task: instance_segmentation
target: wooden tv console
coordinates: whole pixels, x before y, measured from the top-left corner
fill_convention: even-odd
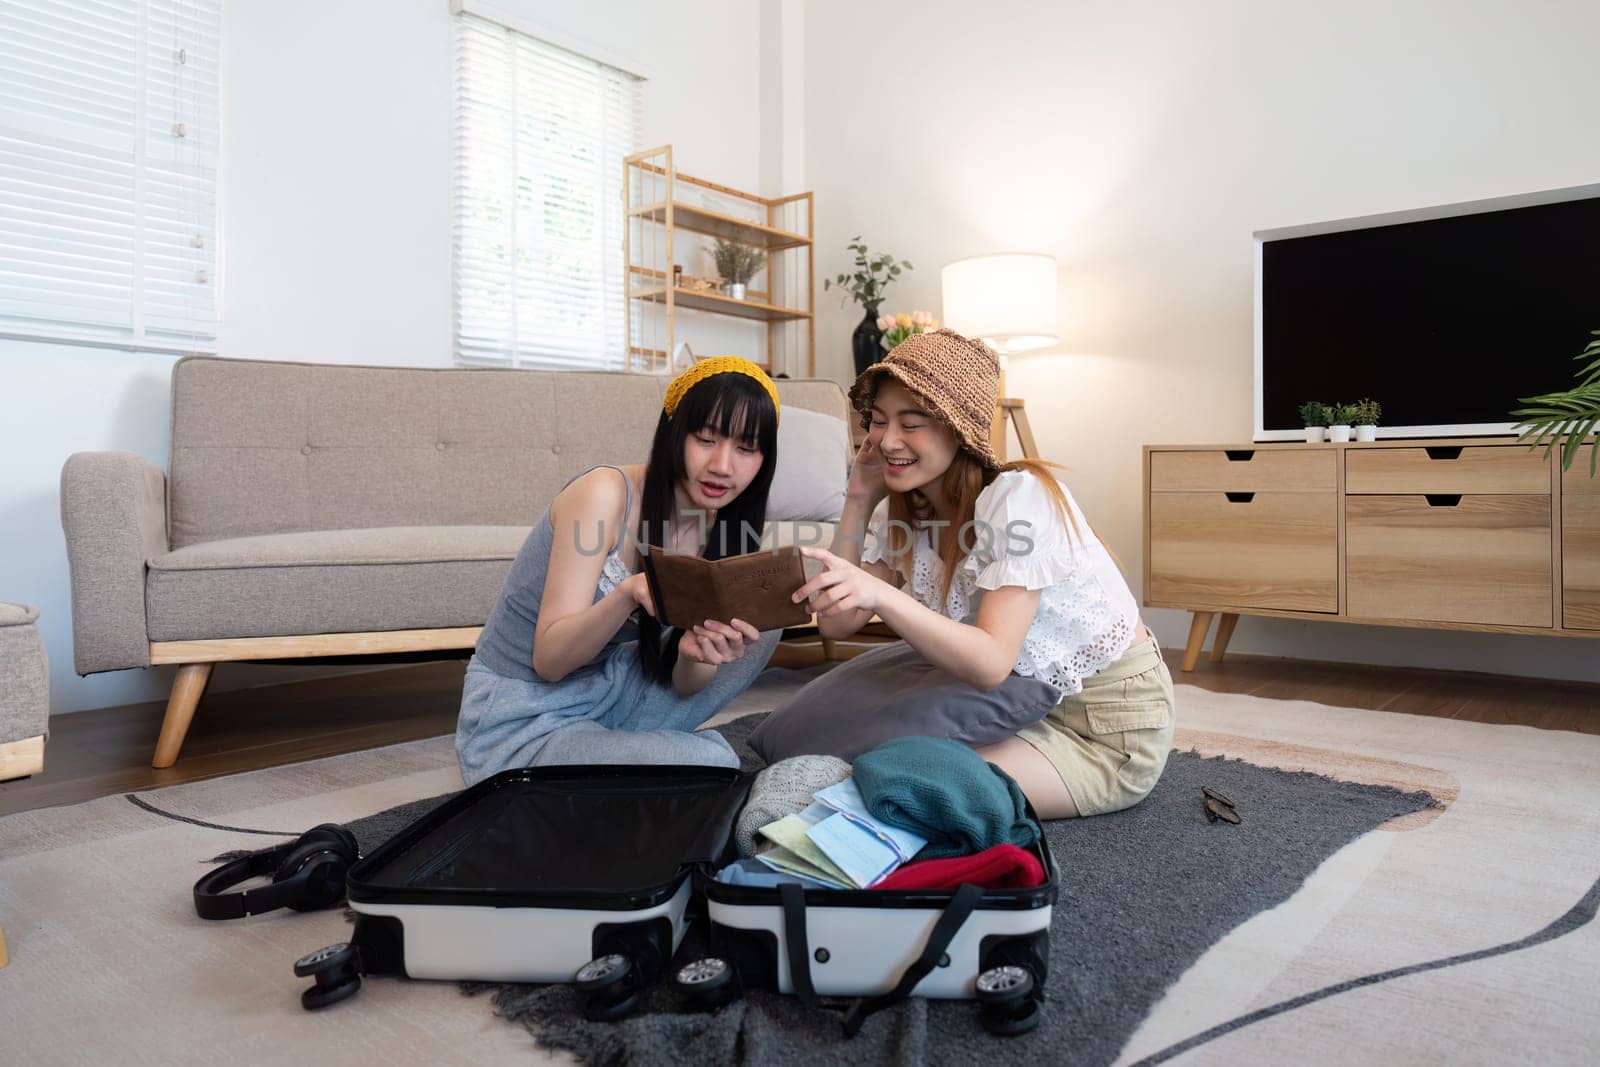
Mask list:
[[[1509,438],[1398,440],[1342,444],[1147,445],[1144,449],[1144,604],[1194,612],[1182,670],[1194,669],[1214,615],[1221,616],[1210,659],[1221,661],[1240,614],[1411,627],[1600,638],[1600,477],[1589,476],[1590,443],[1564,473],[1558,459]]]

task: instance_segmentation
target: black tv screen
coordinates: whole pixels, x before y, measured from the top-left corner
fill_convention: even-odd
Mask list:
[[[1343,402],[1371,396],[1383,406],[1381,435],[1504,433],[1520,397],[1570,388],[1580,364],[1574,361],[1600,322],[1600,190],[1586,189],[1584,198],[1443,217],[1282,237],[1259,234],[1259,436],[1286,436],[1303,428],[1297,409],[1305,401]]]

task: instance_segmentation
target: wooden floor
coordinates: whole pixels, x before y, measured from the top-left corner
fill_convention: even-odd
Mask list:
[[[177,765],[161,771],[149,766],[165,704],[147,703],[55,716],[43,772],[32,778],[0,784],[0,815],[290,763],[451,733],[455,726],[465,662],[449,661],[208,695],[202,702]],[[1471,673],[1352,665],[1236,655],[1219,665],[1203,661],[1196,671],[1184,675],[1177,670],[1178,651],[1165,652],[1177,680],[1212,690],[1269,698],[1309,700],[1333,705],[1600,734],[1600,685],[1526,679]],[[779,665],[801,666],[808,657],[780,647]]]

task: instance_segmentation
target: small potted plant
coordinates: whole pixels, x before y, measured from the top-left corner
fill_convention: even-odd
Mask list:
[[[903,270],[914,269],[908,261],[895,259],[890,254],[871,254],[859,235],[846,247],[855,255],[853,271],[839,274],[833,279],[824,279],[824,290],[836,286],[863,307],[864,317],[854,330],[851,340],[854,366],[858,375],[881,358],[882,329],[878,324],[878,310],[884,298],[884,290],[899,277]]]
[[[1354,405],[1344,403],[1332,404],[1328,440],[1335,443],[1344,443],[1350,441],[1352,423],[1355,413]]]
[[[1376,440],[1376,430],[1378,421],[1381,415],[1381,404],[1369,398],[1364,398],[1351,405],[1352,411],[1351,418],[1357,442],[1371,442]]]
[[[1307,443],[1323,443],[1325,430],[1332,420],[1332,413],[1328,405],[1314,400],[1303,403],[1298,410],[1305,427],[1305,438]]]
[[[766,264],[766,254],[763,250],[741,243],[717,238],[713,252],[714,263],[723,283],[722,288],[723,294],[733,299],[746,300],[747,286],[750,280]]]

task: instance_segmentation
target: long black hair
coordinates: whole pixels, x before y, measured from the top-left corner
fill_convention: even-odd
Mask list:
[[[717,509],[716,519],[709,527],[702,557],[712,560],[759,550],[768,497],[777,461],[777,409],[763,384],[740,372],[724,372],[710,375],[687,390],[671,416],[661,413],[644,477],[637,537],[641,554],[651,545],[663,547],[676,509],[675,486],[688,475],[683,456],[686,439],[706,428],[760,449],[763,465],[748,487],[728,504]],[[661,623],[647,613],[640,614],[638,654],[646,675],[659,684],[670,684],[683,631],[675,630],[664,639]]]

